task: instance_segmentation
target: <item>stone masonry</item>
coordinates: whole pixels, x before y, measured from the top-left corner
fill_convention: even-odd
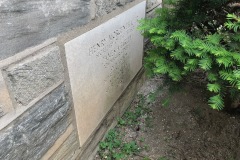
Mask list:
[[[13,94],[15,100],[18,104],[23,105],[27,105],[30,101],[39,96],[39,94],[43,92],[47,88],[51,86],[57,82],[63,79],[64,75],[63,66],[61,62],[60,52],[58,46],[49,46],[42,50],[33,58],[31,57],[17,63],[18,64],[13,64],[4,69],[4,73],[6,74],[8,84]]]
[[[117,119],[127,108],[144,79],[144,71],[141,69],[137,76],[132,80],[127,88],[114,104],[102,121],[84,145],[80,147],[79,134],[77,130],[75,112],[73,106],[68,69],[66,63],[65,53],[59,39],[64,38],[68,39],[70,32],[77,30],[90,30],[93,24],[99,25],[104,22],[104,18],[109,19],[114,17],[144,0],[36,0],[0,0],[0,160],[58,160],[62,159],[73,160],[89,160],[93,159],[99,141],[103,138],[105,133],[116,124]],[[146,8],[150,9],[157,6],[160,2],[159,0],[148,0]]]
[[[0,60],[14,55],[19,52],[29,47],[39,44],[45,40],[56,36],[61,33],[66,32],[76,27],[80,26],[89,22],[90,9],[89,6],[89,0],[30,0],[0,0],[0,46],[1,50],[0,55]]]
[[[20,117],[6,128],[0,132],[0,159],[9,160],[18,160],[22,159],[27,160],[34,159],[40,159],[47,150],[66,129],[70,122],[69,112],[71,108],[68,102],[67,95],[64,89],[64,86],[60,86],[49,94],[36,104],[32,106],[30,110],[26,112]]]

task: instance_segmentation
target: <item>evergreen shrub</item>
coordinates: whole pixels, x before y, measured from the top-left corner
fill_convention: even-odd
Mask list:
[[[140,21],[139,29],[145,37],[149,38],[154,47],[148,50],[145,59],[145,68],[150,75],[161,74],[166,75],[174,81],[180,81],[188,75],[197,70],[202,70],[205,74],[208,82],[206,87],[212,94],[208,102],[212,109],[222,110],[226,104],[224,101],[230,97],[232,101],[239,96],[240,90],[240,25],[239,6],[237,1],[219,0],[166,0],[164,3],[164,7],[156,11],[156,17],[149,19],[144,19]]]

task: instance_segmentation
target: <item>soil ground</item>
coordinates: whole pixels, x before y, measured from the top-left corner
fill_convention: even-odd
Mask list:
[[[125,141],[134,140],[143,149],[140,152],[126,159],[141,160],[240,160],[240,114],[236,109],[234,112],[218,111],[211,109],[207,104],[207,96],[208,94],[202,84],[193,80],[177,86],[165,85],[162,78],[154,78],[148,80],[141,89],[139,93],[145,100],[145,104],[149,109],[149,111],[138,119],[140,123],[131,126],[117,127],[119,131],[124,133],[124,137]],[[140,101],[139,95],[133,102],[130,110],[134,110]],[[100,159],[97,155],[96,159]]]

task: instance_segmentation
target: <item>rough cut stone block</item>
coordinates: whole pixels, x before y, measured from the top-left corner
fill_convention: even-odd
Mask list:
[[[76,116],[77,125],[80,138],[80,145],[84,144],[94,130],[98,125],[109,110],[142,66],[143,38],[136,28],[138,25],[138,20],[145,16],[145,8],[146,2],[144,1],[99,26],[68,42],[65,45],[66,56],[68,65],[70,79],[73,98]]]
[[[56,46],[49,46],[40,51],[36,56],[29,57],[18,63],[10,65],[9,67],[5,69],[5,73],[7,78],[7,81],[10,87],[12,95],[18,104],[22,105],[26,105],[35,98],[37,97],[49,87],[58,82],[64,78],[63,67],[61,62],[61,58],[59,52],[59,48]]]
[[[61,33],[71,30],[71,29],[85,24],[89,21],[90,17],[89,0],[0,0],[0,53],[0,60],[4,59],[13,55],[29,47],[39,44],[47,39],[54,37]]]
[[[130,2],[135,1],[133,0],[95,0],[96,8],[96,16],[99,17],[107,14],[111,12],[117,8],[118,7],[124,6],[125,5]]]
[[[147,9],[149,9],[156,5],[162,4],[162,0],[147,0]]]
[[[0,73],[0,118],[2,117],[9,112],[13,110],[12,104],[9,94],[7,87],[4,80],[1,71]]]
[[[24,113],[21,117],[17,119],[6,128],[0,132],[0,159],[5,160],[36,160],[41,158],[44,154],[54,143],[58,138],[67,128],[70,123],[69,114],[70,108],[64,86],[60,86],[36,104],[30,108],[28,112]]]

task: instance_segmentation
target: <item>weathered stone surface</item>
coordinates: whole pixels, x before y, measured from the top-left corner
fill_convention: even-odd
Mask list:
[[[72,92],[80,141],[80,144],[83,145],[121,94],[142,66],[143,38],[139,31],[136,30],[138,24],[138,20],[145,16],[145,0],[144,2],[139,3],[128,10],[122,13],[99,26],[66,43],[65,46],[66,55],[68,66]]]
[[[114,10],[118,7],[123,6],[127,3],[134,1],[135,0],[96,0],[96,2],[95,2],[97,7],[96,10],[96,17],[99,17],[109,13],[113,10]]]
[[[65,91],[64,86],[61,86],[53,91],[43,99],[36,104],[20,117],[13,122],[9,127],[5,129],[0,132],[0,159],[9,160],[36,160],[40,158],[53,144],[57,139],[67,128],[70,123],[69,115],[70,107],[68,100],[67,95]]]
[[[59,159],[66,160],[70,160],[73,156],[76,150],[78,150],[80,146],[79,144],[77,132],[76,130],[71,133],[71,134],[66,140],[54,154],[55,155],[51,156],[49,160],[61,160]]]
[[[59,52],[59,48],[56,46],[50,46],[45,48],[37,55],[23,60],[16,64],[11,65],[5,69],[5,73],[7,78],[7,81],[10,87],[12,95],[18,104],[22,105],[26,105],[49,87],[58,82],[64,79],[64,75],[63,66],[61,62],[61,58]]]
[[[14,110],[13,109],[13,108],[9,93],[6,85],[1,72],[0,70],[0,118],[4,116],[6,114]]]
[[[162,4],[162,0],[147,0],[147,9],[149,9],[156,5],[161,4]]]
[[[3,106],[0,106],[0,118],[4,116],[5,113],[3,109]]]
[[[135,96],[140,88],[144,82],[146,78],[145,74],[143,69],[141,69],[126,89],[122,95],[117,101],[109,112],[105,117],[102,123],[101,124],[82,148],[80,153],[76,159],[81,160],[94,160],[95,155],[97,150],[96,150],[100,141],[101,141],[108,130],[114,127],[117,123],[117,118],[122,116],[123,114],[130,105]]]
[[[0,0],[0,51],[0,60],[11,56],[31,46],[39,44],[45,40],[49,38],[57,36],[60,33],[71,30],[72,28],[80,26],[87,23],[90,18],[89,0],[28,0]]]

